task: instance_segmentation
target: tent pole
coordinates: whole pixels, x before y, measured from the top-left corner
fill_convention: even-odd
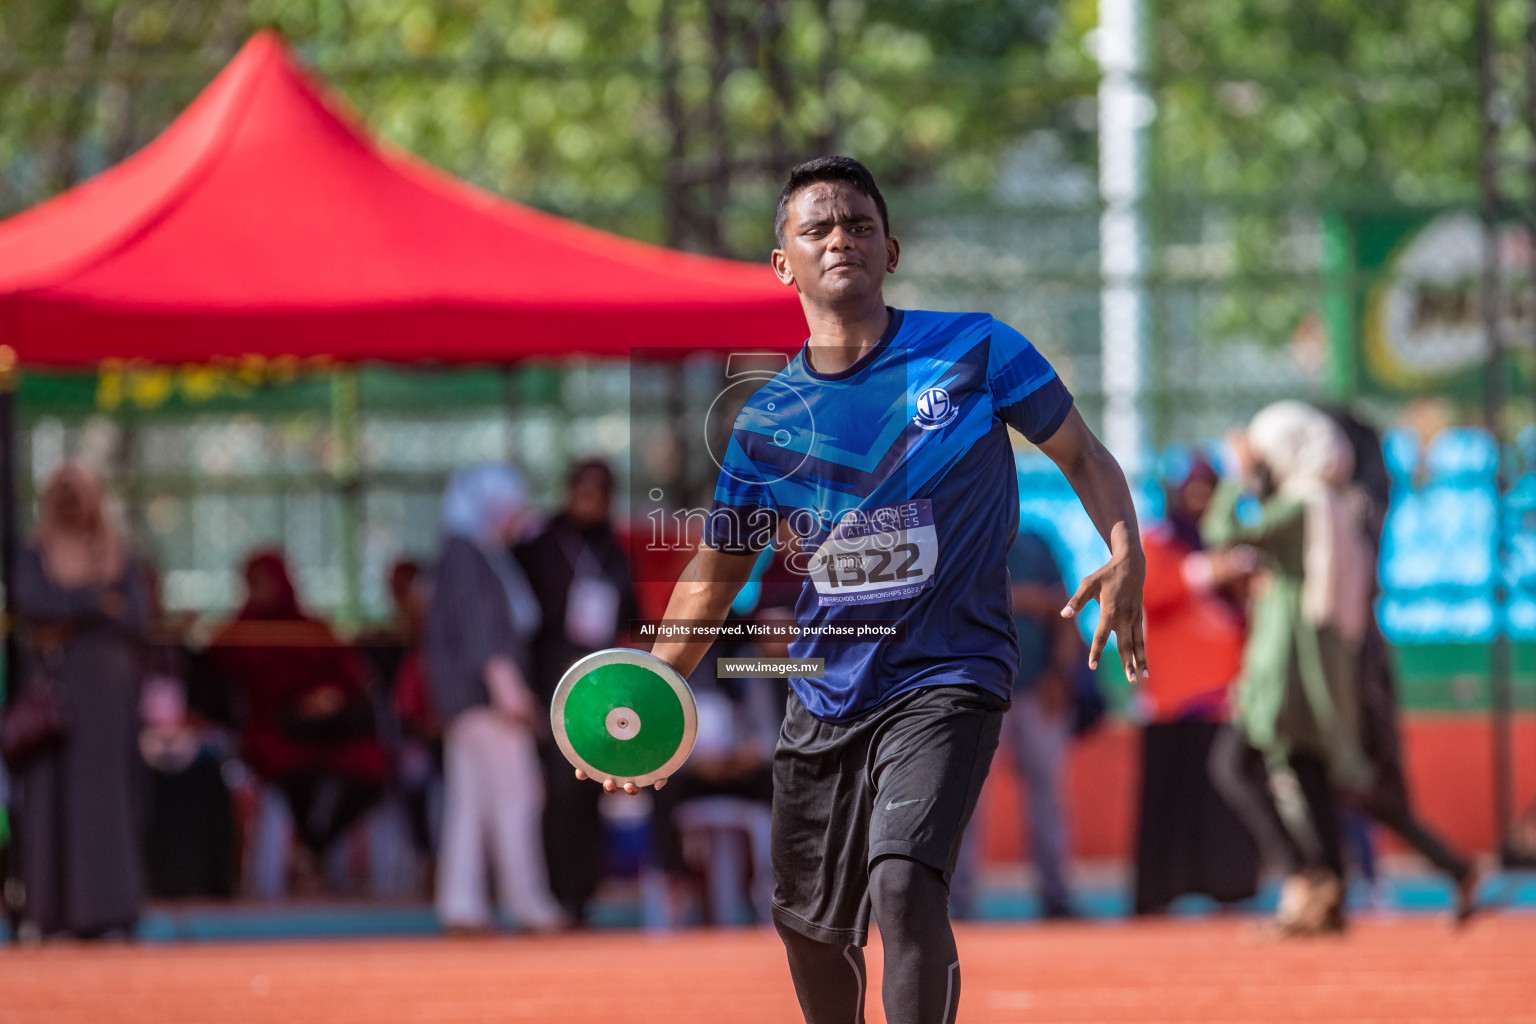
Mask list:
[[[16,353],[9,345],[0,345],[0,581],[3,585],[4,599],[3,620],[0,625],[4,632],[3,673],[5,706],[9,707],[16,697],[20,661],[16,622],[13,612],[18,509],[16,481],[15,421]],[[16,864],[16,824],[13,781],[8,786],[4,811],[7,836],[3,849],[3,869],[0,873],[0,897],[12,944],[20,941],[20,924],[24,895]]]
[[[1498,241],[1499,226],[1508,208],[1499,173],[1503,124],[1499,116],[1498,59],[1493,20],[1493,0],[1478,0],[1474,30],[1479,63],[1479,94],[1481,138],[1480,182],[1483,236],[1483,262],[1481,278],[1481,315],[1485,337],[1483,376],[1484,421],[1496,444],[1494,543],[1492,594],[1494,622],[1488,682],[1493,770],[1494,850],[1500,850],[1508,838],[1513,815],[1512,770],[1512,668],[1507,616],[1505,501],[1508,489],[1503,427],[1506,386],[1503,355],[1504,273]]]
[[[18,642],[12,614],[18,512],[17,503],[15,444],[15,412],[16,356],[11,346],[0,345],[0,580],[3,584],[5,599],[4,691],[6,705],[14,698],[19,658]]]
[[[341,622],[350,633],[360,627],[361,619],[362,561],[360,547],[360,524],[363,516],[358,441],[360,388],[359,371],[353,365],[335,369],[332,379],[332,427],[335,449],[333,476],[339,485],[340,499],[340,541],[343,582]]]

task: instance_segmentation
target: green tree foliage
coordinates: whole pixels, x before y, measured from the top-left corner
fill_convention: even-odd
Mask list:
[[[151,139],[256,29],[275,28],[344,93],[383,138],[495,191],[637,236],[719,253],[759,253],[769,242],[761,216],[786,168],[800,158],[834,149],[853,151],[893,181],[975,188],[987,184],[1003,147],[1027,128],[1057,118],[1061,86],[1050,86],[1047,45],[1055,27],[1052,0],[585,0],[10,0],[0,13],[0,210],[27,206],[108,166]]]
[[[1378,4],[1341,0],[1244,0],[1240,3],[1211,3],[1204,0],[1150,0],[1150,84],[1157,104],[1152,175],[1157,197],[1153,210],[1170,277],[1221,277],[1223,294],[1205,328],[1216,335],[1245,334],[1283,342],[1315,307],[1319,253],[1318,214],[1323,209],[1475,202],[1478,184],[1477,59],[1473,31],[1475,0],[1394,0]],[[1094,0],[1069,0],[1056,46],[1065,65],[1092,66]],[[1180,262],[1179,255],[1194,250],[1205,256]]]
[[[0,213],[28,206],[110,165],[154,137],[256,29],[279,30],[391,142],[494,191],[629,235],[703,251],[756,257],[770,244],[765,213],[787,166],[807,156],[838,149],[866,159],[886,183],[944,196],[983,192],[993,184],[1004,153],[1030,132],[1048,129],[1085,168],[1094,166],[1097,0],[349,0],[10,0],[0,4]],[[1315,305],[1318,211],[1330,205],[1462,202],[1475,197],[1478,137],[1472,0],[1357,2],[1353,0],[1150,0],[1150,83],[1156,102],[1152,208],[1162,273],[1195,289],[1214,281],[1221,294],[1200,329],[1284,340]],[[1521,33],[1524,0],[1500,0],[1506,35]]]

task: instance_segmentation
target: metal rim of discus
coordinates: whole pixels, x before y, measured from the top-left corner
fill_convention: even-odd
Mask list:
[[[693,695],[685,680],[673,667],[648,652],[625,648],[613,648],[588,655],[575,662],[563,675],[553,696],[550,713],[551,730],[559,748],[568,762],[599,783],[611,778],[619,788],[631,783],[639,787],[648,786],[671,777],[687,760],[695,744],[698,729],[697,706]],[[575,686],[594,670],[609,665],[632,665],[649,671],[667,684],[678,701],[683,717],[682,735],[675,752],[661,767],[636,775],[619,775],[594,766],[576,750],[567,732],[565,713],[567,703]],[[614,741],[634,739],[645,726],[638,716],[622,714],[630,709],[617,706],[605,714],[605,728]]]

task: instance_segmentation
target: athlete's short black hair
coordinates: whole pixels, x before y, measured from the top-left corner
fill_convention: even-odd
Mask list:
[[[821,182],[844,182],[874,201],[880,214],[885,235],[890,235],[889,221],[886,203],[870,171],[860,162],[850,157],[839,155],[828,155],[805,162],[792,169],[778,200],[775,219],[775,236],[780,247],[784,245],[784,229],[787,219],[789,203],[798,192],[813,184]]]

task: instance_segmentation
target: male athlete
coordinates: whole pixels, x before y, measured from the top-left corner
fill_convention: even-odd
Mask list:
[[[892,310],[883,300],[883,280],[899,262],[883,199],[868,169],[848,157],[825,157],[794,168],[779,200],[772,265],[781,281],[798,289],[811,336],[795,360],[753,395],[735,422],[702,544],[672,593],[665,618],[718,624],[777,528],[793,530],[806,574],[795,616],[808,635],[791,645],[794,658],[825,658],[824,678],[795,678],[775,758],[772,857],[776,888],[773,912],[807,1024],[862,1023],[866,973],[862,951],[872,910],[885,944],[884,1003],[891,1024],[954,1022],[960,986],[956,948],[947,913],[948,885],[962,837],[992,760],[1018,663],[1005,559],[1019,523],[1017,477],[1006,427],[1013,426],[1047,453],[1063,471],[1110,548],[1110,561],[1083,582],[1061,613],[1069,617],[1097,597],[1103,610],[1088,658],[1095,667],[1112,630],[1129,679],[1144,670],[1141,599],[1144,565],[1131,498],[1119,466],[1086,426],[1050,365],[1017,331],[987,315]],[[657,644],[653,651],[687,677],[711,644],[703,638]],[[894,623],[896,636],[851,642],[840,629]]]

